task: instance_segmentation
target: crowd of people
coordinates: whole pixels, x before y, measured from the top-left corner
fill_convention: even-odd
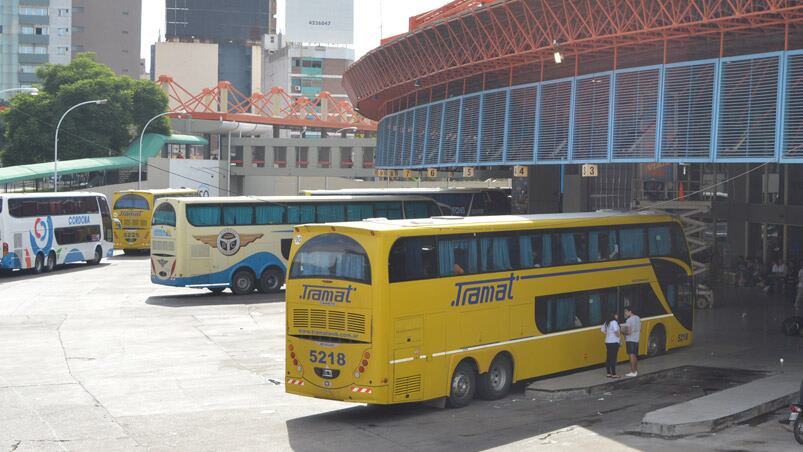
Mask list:
[[[765,294],[784,295],[789,301],[803,308],[803,270],[800,262],[795,259],[784,260],[780,258],[764,262],[758,257],[749,257],[738,256],[735,265],[736,274],[735,287],[755,287],[761,289]]]

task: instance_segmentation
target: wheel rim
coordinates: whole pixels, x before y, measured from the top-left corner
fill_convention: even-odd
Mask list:
[[[39,272],[40,271],[42,271],[44,266],[43,261],[45,259],[43,259],[40,254],[39,256],[37,256],[35,263],[35,270]]]
[[[652,355],[656,354],[659,346],[658,347],[658,342],[657,335],[654,334],[650,336],[649,345],[649,353]]]
[[[236,285],[238,289],[243,290],[247,290],[250,285],[250,284],[247,277],[243,276],[240,276],[236,281]]]
[[[469,379],[467,375],[461,373],[455,376],[452,385],[452,392],[455,397],[460,398],[464,398],[468,393],[470,384]]]
[[[495,391],[500,391],[506,386],[507,380],[506,370],[501,367],[503,366],[495,365],[490,369],[489,374],[489,380],[491,388]]]
[[[798,435],[803,436],[803,422],[796,422],[795,428]]]
[[[56,264],[56,260],[54,254],[53,256],[52,254],[48,256],[47,266],[48,270],[52,270],[55,269]]]
[[[272,275],[268,275],[266,279],[266,286],[272,289],[276,287],[278,282],[278,278],[275,277],[277,276],[270,274]]]

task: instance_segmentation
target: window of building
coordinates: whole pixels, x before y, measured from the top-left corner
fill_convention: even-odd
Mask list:
[[[234,146],[232,150],[231,161],[231,166],[239,167],[243,167],[243,146]]]
[[[331,168],[331,149],[328,147],[318,147],[318,166],[321,168]]]
[[[63,47],[59,46],[58,48],[57,46],[57,54],[60,55],[67,55],[69,52],[69,47]]]
[[[48,8],[44,7],[26,6],[19,6],[19,15],[36,16],[48,16]]]
[[[83,32],[85,31],[85,27],[81,26],[73,26],[73,32]]]
[[[127,16],[129,15],[129,11],[127,10],[123,10],[122,13],[123,15]]]
[[[58,16],[62,17],[69,16],[70,10],[66,8],[58,8],[57,11]]]
[[[69,28],[63,27],[59,27],[58,29],[57,27],[57,32],[58,36],[65,36],[69,34]]]
[[[265,166],[265,146],[253,146],[252,149],[252,167],[257,167],[261,168]]]
[[[20,65],[19,66],[19,71],[20,73],[24,73],[35,74],[37,70],[38,66],[36,65],[22,64]]]
[[[287,163],[287,148],[283,146],[274,147],[274,160],[273,162],[274,168],[282,168],[286,167]]]
[[[77,6],[73,7],[73,12],[76,13],[83,13],[84,11],[84,7],[82,6]]]
[[[34,34],[37,35],[48,35],[49,33],[49,28],[44,26],[36,26],[38,27],[34,27]]]

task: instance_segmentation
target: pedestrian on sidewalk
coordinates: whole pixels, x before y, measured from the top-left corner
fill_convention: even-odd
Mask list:
[[[795,314],[799,315],[803,310],[803,266],[802,266],[798,273],[797,293],[794,306],[795,308]]]
[[[638,354],[641,322],[640,321],[640,317],[633,312],[631,306],[626,306],[624,309],[624,314],[626,321],[623,326],[622,330],[625,335],[626,350],[629,356],[630,364],[630,372],[625,375],[627,377],[636,377],[638,374]]]
[[[606,358],[606,373],[608,378],[620,378],[616,374],[616,366],[618,350],[620,345],[620,326],[618,322],[618,313],[614,312],[608,316],[608,320],[602,325],[601,330],[605,335],[605,343],[607,355]]]

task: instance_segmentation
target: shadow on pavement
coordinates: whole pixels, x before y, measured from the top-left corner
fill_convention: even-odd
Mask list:
[[[53,272],[47,273],[37,274],[30,270],[0,270],[0,282],[12,282],[21,281],[34,278],[46,278],[51,275],[53,276],[104,268],[109,266],[110,264],[105,262],[95,265],[90,265],[83,263],[76,263],[59,265]]]
[[[200,292],[193,294],[187,294],[164,296],[151,296],[146,300],[146,304],[175,308],[205,306],[230,305],[240,304],[245,305],[273,303],[284,302],[284,293],[270,294],[255,293],[248,295],[240,296],[229,293],[216,294],[209,292]]]

